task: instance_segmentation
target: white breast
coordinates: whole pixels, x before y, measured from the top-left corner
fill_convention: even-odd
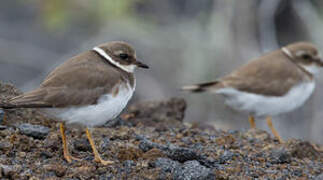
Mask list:
[[[244,92],[231,88],[226,88],[220,89],[215,93],[224,95],[225,99],[225,103],[232,108],[241,111],[258,116],[272,115],[277,115],[283,113],[289,112],[299,107],[304,104],[304,103],[310,96],[312,94],[315,87],[315,82],[313,81],[299,84],[291,89],[285,95],[281,97],[273,96],[266,96],[260,95]]]
[[[135,89],[135,85],[132,89],[129,84],[124,84],[119,86],[119,91],[117,95],[113,97],[112,94],[106,94],[101,96],[98,101],[98,104],[94,105],[66,108],[57,108],[50,110],[53,114],[61,120],[66,122],[68,124],[78,124],[90,127],[101,125],[114,118],[117,117],[126,106],[128,102],[131,98]]]

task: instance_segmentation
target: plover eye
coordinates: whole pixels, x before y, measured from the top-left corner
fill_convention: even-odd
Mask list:
[[[119,55],[120,58],[124,60],[128,59],[129,55],[128,57],[128,54],[122,53]]]
[[[304,59],[310,59],[312,57],[308,54],[303,54],[301,57]]]

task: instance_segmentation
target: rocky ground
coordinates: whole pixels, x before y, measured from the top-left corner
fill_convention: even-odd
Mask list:
[[[221,131],[212,127],[188,124],[182,122],[186,105],[183,99],[172,98],[168,100],[149,102],[144,102],[130,106],[127,113],[121,118],[111,121],[102,127],[93,129],[93,135],[98,148],[104,159],[112,160],[116,163],[107,167],[93,162],[93,157],[90,146],[83,131],[73,128],[68,128],[67,134],[70,149],[73,155],[84,160],[68,163],[63,159],[61,141],[57,123],[38,110],[25,109],[11,110],[4,112],[0,110],[0,179],[94,179],[178,179],[182,180],[197,179],[292,179],[323,179],[323,156],[322,147],[304,141],[292,139],[283,144],[279,143],[266,132],[259,130],[251,130],[246,132],[234,131]],[[0,99],[4,100],[21,92],[10,85],[0,84]]]

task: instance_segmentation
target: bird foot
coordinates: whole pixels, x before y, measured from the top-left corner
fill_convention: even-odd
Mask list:
[[[64,157],[66,161],[70,163],[74,160],[77,161],[81,161],[82,159],[71,156],[73,155],[68,154],[64,154]]]
[[[106,166],[109,165],[115,164],[114,163],[114,161],[103,160],[101,157],[95,157],[94,161],[98,163],[100,163]]]

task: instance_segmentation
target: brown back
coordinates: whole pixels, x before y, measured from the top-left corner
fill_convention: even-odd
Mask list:
[[[219,88],[228,87],[232,87],[241,91],[258,94],[261,94],[271,96],[279,96],[283,95],[289,91],[292,86],[302,81],[309,81],[313,79],[312,75],[306,72],[300,67],[294,63],[280,50],[276,50],[250,62],[234,71],[230,74],[220,79],[218,84],[215,86]]]
[[[112,65],[96,53],[93,51],[88,51],[70,59],[52,71],[43,82],[39,88],[12,99],[10,103],[17,105],[15,106],[34,107],[34,106],[41,107],[64,107],[74,105],[87,105],[96,103],[100,96],[107,93],[112,93],[115,87],[119,83],[126,83],[129,79],[131,86],[134,86],[134,78],[133,74],[128,73],[117,68]]]

